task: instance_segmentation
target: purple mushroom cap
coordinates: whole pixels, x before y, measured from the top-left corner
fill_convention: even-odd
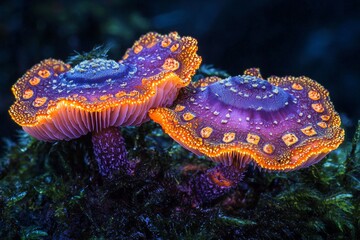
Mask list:
[[[127,51],[122,60],[118,62],[104,59],[94,59],[83,61],[73,68],[61,61],[52,59],[45,60],[35,66],[19,79],[12,89],[16,99],[9,112],[14,121],[21,125],[26,132],[39,139],[48,141],[57,140],[67,140],[76,138],[89,132],[96,131],[113,126],[121,126],[138,125],[149,119],[147,113],[149,109],[171,104],[177,96],[179,89],[189,84],[191,77],[199,66],[202,59],[196,54],[197,48],[197,41],[190,37],[179,37],[176,32],[168,35],[162,35],[155,33],[148,33],[135,43],[133,47]]]
[[[36,65],[24,74],[13,86],[12,90],[16,99],[9,112],[13,120],[22,126],[24,130],[37,139],[49,141],[74,139],[93,131],[92,139],[95,157],[102,175],[111,176],[112,172],[123,169],[128,173],[133,173],[134,163],[128,161],[123,139],[117,127],[139,125],[148,120],[148,109],[171,105],[177,96],[180,88],[187,86],[201,62],[201,58],[197,54],[197,41],[190,37],[181,37],[174,32],[167,35],[162,35],[155,33],[149,33],[141,37],[119,62],[100,58],[83,61],[73,68],[69,65],[59,60],[47,59]]]
[[[230,77],[226,79],[212,78],[203,79],[184,90],[171,108],[160,108],[151,110],[149,114],[152,119],[160,124],[167,133],[184,147],[197,154],[209,156],[212,160],[231,166],[243,167],[252,161],[262,168],[270,170],[293,170],[311,165],[319,161],[328,153],[337,148],[344,138],[344,131],[340,126],[340,118],[329,99],[329,92],[316,82],[306,77],[271,77],[267,80],[263,80],[257,69],[249,69],[241,76]]]

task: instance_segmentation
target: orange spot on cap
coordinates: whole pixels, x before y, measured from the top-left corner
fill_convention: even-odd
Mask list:
[[[41,79],[37,77],[34,77],[30,79],[29,82],[32,86],[38,85],[40,83]]]
[[[274,152],[275,148],[275,146],[271,144],[265,144],[263,148],[263,151],[268,154],[272,154]]]
[[[172,58],[167,58],[164,63],[162,67],[165,70],[174,71],[178,69],[180,65],[180,63],[176,60]]]
[[[330,118],[330,116],[328,115],[322,115],[321,118],[323,121],[328,121]]]
[[[111,94],[106,94],[108,95],[103,95],[98,98],[102,101],[104,101],[114,96]]]
[[[143,46],[139,45],[135,45],[137,46],[134,46],[134,50],[133,50],[135,54],[136,54],[140,53],[143,49]]]
[[[26,89],[24,92],[23,96],[22,97],[26,100],[31,98],[34,94],[33,90],[29,89]]]
[[[187,121],[188,121],[192,120],[195,116],[195,115],[189,112],[187,112],[182,115],[184,120]]]
[[[249,144],[250,143],[257,145],[259,143],[260,139],[260,137],[258,135],[249,133],[248,132],[246,140]]]
[[[295,134],[291,133],[289,133],[284,135],[283,134],[282,139],[284,142],[288,147],[296,143],[297,141],[298,143],[298,139]]]
[[[202,128],[200,132],[201,136],[204,138],[209,138],[213,131],[214,130],[210,127],[204,127],[206,128]]]
[[[185,106],[178,104],[177,104],[174,110],[175,112],[179,112],[184,110],[185,108]]]
[[[38,71],[38,75],[43,78],[48,78],[51,74],[52,73],[48,70],[46,69],[42,69]]]
[[[319,122],[316,124],[322,128],[327,128],[327,124],[324,122]]]
[[[236,134],[235,136],[235,133],[231,132],[227,132],[229,133],[225,133],[223,137],[222,141],[226,143],[232,142],[235,138]]]
[[[304,134],[308,136],[312,136],[317,134],[316,130],[311,126],[307,126],[307,127],[301,129],[301,130]]]
[[[311,89],[308,93],[308,96],[310,99],[315,101],[320,99],[320,93],[316,91],[312,90]]]
[[[171,43],[172,42],[170,38],[167,37],[163,39],[161,43],[161,46],[165,48],[166,47],[168,47]]]
[[[172,45],[170,49],[173,53],[174,52],[179,48],[179,44],[177,42],[176,44]]]
[[[323,108],[322,104],[319,103],[315,103],[311,105],[312,107],[316,112],[320,113],[324,112],[324,106]]]
[[[39,107],[43,106],[46,102],[47,101],[47,97],[37,97],[32,104],[34,107]]]
[[[296,90],[303,90],[302,84],[301,86],[299,83],[293,83],[292,86],[293,89]]]
[[[150,42],[146,45],[147,48],[151,48],[157,44],[157,42],[154,38],[154,40]]]

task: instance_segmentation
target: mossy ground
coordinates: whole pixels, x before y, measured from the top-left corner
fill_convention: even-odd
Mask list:
[[[352,142],[346,142],[319,163],[309,168],[287,173],[264,173],[252,168],[248,170],[243,182],[232,192],[220,199],[202,206],[191,205],[191,200],[185,188],[187,180],[194,174],[198,174],[212,164],[204,158],[197,157],[182,148],[162,132],[161,128],[153,122],[148,122],[137,128],[122,128],[123,134],[127,142],[130,157],[140,161],[133,177],[120,174],[109,180],[104,179],[98,174],[97,167],[92,152],[90,135],[75,140],[49,143],[38,141],[20,130],[17,142],[5,140],[5,153],[0,159],[0,239],[7,239],[356,239],[360,237],[360,168],[359,149],[360,129],[359,125]],[[204,76],[227,76],[226,73],[205,65],[194,79]],[[84,59],[70,58],[73,64]]]
[[[213,203],[201,206],[191,206],[186,203],[187,195],[178,190],[177,186],[193,174],[209,165],[208,161],[197,157],[177,145],[168,137],[164,135],[158,125],[150,122],[138,128],[128,128],[123,130],[131,157],[141,160],[134,176],[117,176],[111,180],[104,180],[97,174],[97,167],[93,158],[89,136],[67,142],[45,143],[36,140],[20,131],[18,143],[7,141],[6,154],[1,158],[0,167],[0,239],[49,239],[93,239],[97,238],[164,239],[291,239],[355,239],[359,237],[360,207],[360,166],[357,147],[359,136],[351,143],[345,143],[319,164],[299,171],[287,173],[262,173],[257,170],[249,169],[244,180],[234,191]],[[184,171],[197,166],[195,171]]]

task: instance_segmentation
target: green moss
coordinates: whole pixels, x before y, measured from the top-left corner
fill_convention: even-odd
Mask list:
[[[192,80],[195,81],[197,81],[203,78],[215,76],[215,77],[226,78],[230,76],[226,71],[216,68],[212,65],[208,65],[204,64],[200,66]]]
[[[177,188],[179,183],[188,177],[180,172],[181,168],[188,164],[204,164],[204,160],[179,147],[153,123],[148,123],[138,128],[128,128],[123,130],[131,157],[141,159],[137,172],[134,176],[118,176],[112,180],[103,180],[98,174],[91,150],[91,142],[87,136],[77,140],[46,143],[35,140],[22,132],[17,143],[7,141],[7,152],[1,159],[1,172],[0,195],[1,215],[0,220],[1,238],[18,238],[31,239],[68,237],[73,238],[156,238],[210,239],[221,238],[262,239],[328,239],[355,239],[359,234],[359,163],[353,163],[347,168],[349,157],[358,162],[358,139],[354,139],[353,143],[345,143],[322,162],[310,168],[288,173],[261,173],[256,170],[249,170],[244,180],[235,191],[214,203],[195,208],[185,204],[186,194]]]
[[[74,51],[74,54],[68,58],[67,63],[72,65],[73,66],[74,66],[81,62],[86,60],[90,60],[94,58],[100,58],[107,59],[109,50],[110,50],[111,46],[110,45],[104,46],[105,45],[100,45],[95,47],[90,51],[88,52],[84,52],[80,53],[76,51]]]

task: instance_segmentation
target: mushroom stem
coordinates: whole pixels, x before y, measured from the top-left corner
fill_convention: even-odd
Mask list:
[[[196,177],[191,180],[191,184],[196,197],[199,201],[203,203],[210,202],[224,195],[229,192],[232,188],[236,187],[239,182],[243,179],[244,173],[246,168],[237,168],[233,166],[227,166],[220,164],[215,167],[210,169]]]
[[[125,142],[118,127],[110,127],[92,134],[93,149],[96,160],[98,164],[99,170],[102,176],[111,178],[114,173],[121,171],[126,173],[130,175],[133,174],[135,166],[135,162],[129,161],[127,157],[127,151],[125,146]]]

